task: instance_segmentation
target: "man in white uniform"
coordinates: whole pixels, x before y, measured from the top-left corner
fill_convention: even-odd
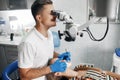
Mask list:
[[[52,58],[54,57],[58,57],[59,56],[59,58],[63,59],[63,57],[67,55],[66,59],[70,59],[69,56],[70,58],[69,54],[64,53],[61,55],[58,55],[58,54],[54,52],[53,37],[51,31],[48,29],[54,26],[56,26],[56,17],[51,14],[52,10],[54,10],[54,8],[51,0],[35,0],[31,8],[32,14],[36,22],[36,24],[34,28],[28,34],[23,40],[20,45],[19,48],[18,59],[18,63],[20,75],[20,79],[23,80],[46,80],[45,75],[46,75],[52,72],[64,72],[66,69],[66,64],[65,62],[61,62],[61,60],[59,60],[55,61],[52,65],[47,65],[48,61]]]

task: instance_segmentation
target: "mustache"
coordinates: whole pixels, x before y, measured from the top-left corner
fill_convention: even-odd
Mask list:
[[[56,17],[54,17],[50,20],[55,21],[56,21]]]

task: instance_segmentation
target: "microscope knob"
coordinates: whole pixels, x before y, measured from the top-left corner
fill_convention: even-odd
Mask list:
[[[62,39],[62,37],[64,34],[59,32],[61,31],[59,30],[58,29],[58,34],[60,39]]]

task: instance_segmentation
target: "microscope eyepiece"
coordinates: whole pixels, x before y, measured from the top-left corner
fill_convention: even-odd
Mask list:
[[[51,15],[56,16],[56,17],[59,16],[59,12],[61,11],[57,10],[51,10]]]

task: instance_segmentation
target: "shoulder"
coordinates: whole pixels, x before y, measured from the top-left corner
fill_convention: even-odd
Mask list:
[[[25,36],[24,37],[21,42],[22,43],[24,43],[29,44],[27,43],[31,44],[34,44],[36,41],[37,37],[33,28],[29,33]]]

